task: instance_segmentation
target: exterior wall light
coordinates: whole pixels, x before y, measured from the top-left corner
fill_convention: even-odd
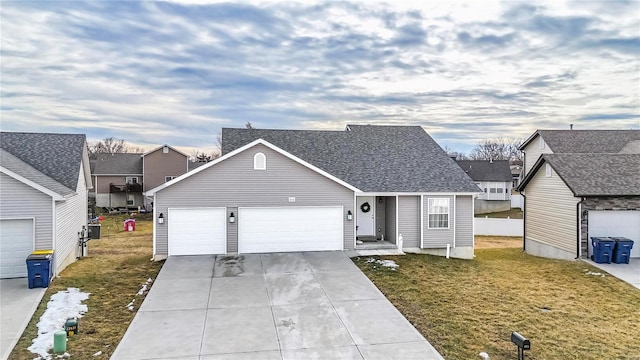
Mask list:
[[[163,224],[164,222],[164,218],[163,213],[160,213],[158,217],[158,224]]]
[[[229,223],[235,223],[235,217],[233,212],[231,212],[229,216]]]
[[[351,211],[349,210],[348,209],[347,215],[347,219],[348,221],[352,221],[353,219],[353,215]]]

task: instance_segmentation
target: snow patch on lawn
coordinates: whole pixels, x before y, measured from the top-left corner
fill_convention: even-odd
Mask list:
[[[589,275],[596,276],[605,277],[605,274],[598,272],[594,272],[587,270],[585,270],[585,275]]]
[[[482,352],[480,353],[479,354],[480,358],[482,358],[484,360],[489,360],[490,358],[490,357],[487,352]]]
[[[88,299],[90,294],[82,292],[77,288],[69,288],[65,291],[60,291],[52,296],[47,304],[47,308],[37,324],[38,330],[38,336],[33,340],[31,345],[28,350],[38,355],[38,359],[51,359],[51,354],[47,353],[53,348],[53,333],[57,330],[64,329],[64,325],[67,319],[71,317],[80,318],[88,311],[88,306],[81,303]]]
[[[371,258],[366,259],[367,263],[375,263],[381,265],[381,266],[390,268],[393,270],[399,268],[399,265],[392,260],[382,260]]]
[[[148,278],[145,283],[141,286],[140,290],[136,293],[136,296],[141,296],[145,295],[148,291],[150,284],[154,281],[150,278]],[[134,304],[136,299],[134,298],[130,303],[125,306],[129,311],[134,311]]]

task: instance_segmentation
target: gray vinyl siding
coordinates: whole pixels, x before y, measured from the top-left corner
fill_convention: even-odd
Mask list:
[[[232,212],[236,218],[236,222],[232,224],[227,222],[227,229],[226,227],[227,235],[227,252],[232,253],[238,253],[238,220],[239,222],[238,207],[227,207],[227,220]]]
[[[35,218],[35,249],[53,249],[52,236],[52,216],[53,206],[51,197],[27,185],[4,174],[0,174],[0,219],[20,219]]]
[[[386,207],[385,206],[386,213],[386,233],[385,237],[387,241],[397,244],[396,239],[396,210],[397,206],[395,197],[385,197]]]
[[[576,238],[577,234],[576,205],[579,201],[560,178],[556,172],[552,170],[551,177],[546,177],[545,164],[543,164],[527,186],[525,191],[526,199],[525,224],[525,240],[532,240],[571,252],[576,252]]]
[[[398,196],[398,233],[402,235],[404,248],[416,248],[420,247],[420,196]]]
[[[165,213],[165,225],[156,225],[156,255],[167,255],[167,224],[170,220],[167,209],[171,207],[191,208],[204,207],[225,207],[229,208],[254,207],[343,206],[344,215],[348,210],[354,212],[354,195],[353,191],[278,153],[263,145],[257,145],[238,154],[199,172],[156,193],[156,213]],[[345,214],[344,221],[344,250],[354,249],[354,229],[353,222],[347,220]],[[258,151],[266,155],[267,170],[253,170],[253,158]],[[237,230],[227,232],[228,252],[237,248]],[[289,197],[295,197],[295,203],[288,202]]]
[[[454,228],[456,224],[455,217],[456,205],[453,200],[453,196],[444,196],[424,195],[423,200],[423,248],[427,249],[432,248],[444,248],[449,244],[453,247],[454,237]],[[428,202],[430,198],[448,198],[450,207],[449,212],[449,228],[428,229],[428,219],[429,209]]]
[[[68,265],[74,261],[79,254],[78,249],[78,234],[87,223],[87,191],[84,176],[84,171],[81,164],[77,185],[76,194],[67,197],[65,201],[56,202],[56,247],[55,251],[57,272],[61,271]]]
[[[455,213],[455,243],[456,247],[467,246],[473,246],[474,242],[473,224],[474,218],[473,200],[472,196],[456,196]]]

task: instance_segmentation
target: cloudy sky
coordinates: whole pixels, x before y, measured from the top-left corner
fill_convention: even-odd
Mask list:
[[[242,127],[248,121],[258,128],[317,129],[342,130],[347,123],[421,125],[444,147],[466,152],[479,140],[499,137],[525,138],[536,129],[567,129],[572,122],[575,129],[640,129],[640,1],[629,1],[517,2],[472,1],[466,2],[412,0],[387,2],[228,2],[188,1],[156,2],[128,1],[1,1],[1,130],[8,131],[85,132],[90,140],[113,136],[146,147],[167,143],[186,150],[212,150],[221,127]]]

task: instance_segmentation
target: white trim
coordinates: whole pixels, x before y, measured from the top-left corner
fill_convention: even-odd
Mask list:
[[[457,196],[455,193],[453,196],[454,209],[453,214],[454,212],[453,220],[454,218],[453,231],[453,243],[452,247],[455,248],[456,246],[456,227],[457,221],[456,217],[457,207]]]
[[[420,249],[424,248],[424,230],[423,232],[424,226],[424,195],[420,195],[420,228],[421,232],[420,239]]]
[[[167,144],[163,144],[163,145],[157,147],[145,153],[141,154],[141,157],[143,157],[152,153],[156,151],[161,149],[166,146],[171,149],[178,153],[183,155],[187,157],[188,159],[189,155]]]
[[[475,249],[475,209],[475,197],[476,196],[472,197],[472,239],[472,249]]]
[[[156,214],[157,208],[156,197],[154,193],[153,200],[153,205],[152,209],[153,219],[153,258],[155,258],[156,254],[157,231],[157,227],[159,224],[157,222],[157,212]],[[168,227],[167,229],[167,255],[168,253]],[[167,226],[166,222],[161,225]]]
[[[125,184],[133,184],[140,185],[140,181],[139,176],[126,176],[125,179]],[[137,181],[135,182],[129,182],[130,178],[131,180],[135,179]]]
[[[55,200],[52,200],[52,250],[54,250],[53,263],[49,265],[53,267],[53,277],[55,278],[57,275],[57,258],[55,254],[57,250],[57,221],[58,223],[56,208],[56,204]],[[74,245],[78,247],[78,244]],[[77,247],[76,249],[76,255],[77,253]],[[35,243],[34,248],[35,250]]]
[[[267,168],[267,158],[265,154],[261,152],[256,152],[253,157],[253,170],[266,170]]]
[[[13,178],[18,181],[52,197],[55,200],[61,201],[65,200],[64,196],[53,191],[24,177],[4,167],[0,166],[0,172],[1,172]]]
[[[579,242],[578,247],[578,258],[582,258],[582,253],[581,249],[582,243],[582,203],[578,201],[578,224],[577,229]],[[589,246],[587,243],[587,256],[588,254],[588,250]],[[589,216],[587,212],[587,217]]]
[[[430,206],[429,201],[432,199],[442,199],[447,200],[448,204],[448,212],[447,227],[436,227],[432,228],[429,223],[429,219],[427,219],[427,229],[430,230],[447,230],[451,229],[451,199],[448,197],[437,197],[429,198],[428,196],[427,201],[428,199],[427,208],[427,213],[428,217],[431,213],[430,212]]]
[[[175,179],[150,190],[145,193],[147,195],[151,195],[187,178],[207,169],[240,153],[259,144],[263,145],[296,162],[341,185],[355,192],[363,192],[355,187],[320,169],[274,145],[262,139],[258,139],[219,158],[182,175]]]
[[[395,237],[396,247],[398,247],[399,241],[399,237],[400,233],[399,228],[399,222],[398,218],[399,212],[399,197],[397,194],[395,197],[396,203],[395,210],[395,223],[396,235]],[[401,251],[404,249],[400,248],[398,249]],[[403,243],[399,245],[403,246]]]
[[[420,196],[422,195],[427,196],[444,196],[463,195],[473,196],[484,193],[480,191],[478,192],[358,192],[358,196]]]
[[[552,177],[552,169],[551,165],[547,162],[545,165],[545,177]]]
[[[122,177],[126,177],[135,176],[142,177],[143,175],[142,173],[136,174],[128,174],[130,173],[124,174],[98,174],[94,173],[94,176],[105,176]]]
[[[351,220],[353,228],[353,245],[354,245],[353,249],[355,250],[357,246],[357,231],[356,227],[357,221],[357,217],[356,219],[357,214],[355,209],[357,208],[357,196],[355,192],[353,192],[353,203],[352,220]]]
[[[88,190],[93,188],[93,186],[91,180],[90,161],[88,156],[88,152],[86,138],[83,147],[83,151],[82,158],[81,162],[84,174],[84,178],[85,186]]]

